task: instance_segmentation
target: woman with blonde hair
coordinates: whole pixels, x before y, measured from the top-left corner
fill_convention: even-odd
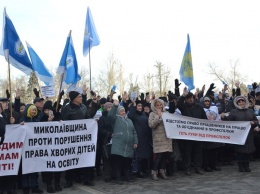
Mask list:
[[[166,133],[162,118],[162,115],[165,110],[164,107],[164,101],[160,99],[154,99],[151,104],[151,108],[152,112],[150,113],[148,123],[150,128],[152,128],[153,149],[154,156],[152,172],[152,179],[154,180],[158,180],[157,173],[159,169],[159,175],[164,179],[168,179],[168,178],[165,173],[166,169],[166,163],[168,155],[168,153],[173,151],[172,148],[172,139],[168,139],[166,136]]]

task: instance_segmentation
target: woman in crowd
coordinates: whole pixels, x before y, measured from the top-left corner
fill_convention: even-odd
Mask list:
[[[38,177],[38,172],[33,172],[35,173],[23,174],[22,176],[23,194],[29,194],[30,188],[32,191],[32,193],[38,193],[40,194],[44,192],[40,189],[39,190]],[[28,104],[25,109],[23,117],[21,120],[21,124],[23,125],[24,123],[31,122],[39,122],[40,120],[39,116],[38,115],[38,110],[36,106],[32,104]]]
[[[130,172],[132,159],[134,155],[134,151],[137,147],[138,142],[136,132],[132,120],[127,117],[124,107],[120,106],[119,107],[119,102],[118,100],[114,100],[114,104],[112,108],[108,113],[108,115],[113,127],[112,146],[111,153],[113,156],[113,170],[115,174],[116,179],[115,183],[119,184],[123,184],[121,180],[121,172],[123,169],[124,175],[124,177],[126,181],[130,181]]]
[[[131,106],[129,111],[128,116],[133,122],[137,133],[138,141],[139,143],[135,153],[138,161],[138,177],[143,178],[147,177],[146,172],[147,172],[148,162],[152,155],[152,144],[151,129],[148,124],[148,120],[150,111],[149,109],[149,112],[144,112],[144,109],[142,104],[141,101],[133,99],[132,102],[132,106]]]
[[[61,191],[62,189],[60,186],[60,182],[61,172],[42,172],[42,173],[47,185],[47,192],[50,193],[54,193],[57,191]],[[58,117],[54,108],[52,105],[52,101],[49,101],[49,100],[45,102],[43,108],[43,115],[40,120],[42,122],[58,121]],[[55,182],[55,186],[53,189],[52,183],[53,177]]]
[[[111,110],[113,104],[110,102],[106,102],[103,107],[105,109],[102,111],[102,115],[97,122],[98,122],[98,132],[100,140],[98,140],[102,143],[103,153],[103,174],[105,178],[105,182],[109,182],[111,181],[112,173],[112,167],[111,150],[112,144],[111,142],[113,131],[111,123],[109,120],[108,116],[107,116],[109,111]]]
[[[251,172],[251,170],[249,166],[250,156],[255,150],[254,141],[254,128],[258,126],[258,121],[252,109],[248,108],[249,104],[249,102],[247,98],[243,96],[237,96],[233,101],[236,108],[236,109],[231,110],[230,114],[226,117],[224,113],[221,114],[221,119],[223,120],[236,121],[250,121],[251,127],[245,143],[244,145],[236,145],[234,149],[236,153],[237,151],[237,158],[238,162],[239,172]]]
[[[164,179],[168,179],[168,178],[165,173],[166,168],[166,164],[169,152],[172,152],[172,140],[167,138],[162,118],[162,113],[165,111],[164,106],[164,101],[159,99],[154,99],[151,104],[151,108],[152,112],[150,113],[148,123],[150,128],[152,128],[153,148],[154,158],[153,162],[152,175],[152,179],[154,180],[158,180],[157,173],[158,169],[160,176]]]

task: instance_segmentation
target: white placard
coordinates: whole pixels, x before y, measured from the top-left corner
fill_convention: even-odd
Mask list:
[[[41,86],[41,89],[42,97],[55,97],[55,87],[53,86]]]

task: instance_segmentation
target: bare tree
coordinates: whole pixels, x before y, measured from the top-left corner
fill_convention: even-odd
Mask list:
[[[169,68],[165,67],[161,62],[157,61],[156,60],[156,64],[154,66],[156,69],[155,77],[157,81],[157,83],[159,90],[159,95],[162,96],[164,92],[166,92],[167,87],[168,88],[170,76],[170,72]]]
[[[101,70],[99,75],[98,78],[98,88],[100,89],[100,93],[103,95],[105,95],[109,94],[113,85],[116,85],[118,89],[120,92],[123,91],[123,88],[125,84],[125,81],[123,73],[123,67],[119,60],[114,57],[114,54],[111,54],[108,58],[107,62],[106,63],[106,67]]]
[[[217,65],[213,63],[209,63],[209,74],[214,76],[215,78],[215,80],[219,80],[224,83],[228,85],[228,92],[230,93],[232,92],[232,88],[234,88],[236,80],[237,82],[238,80],[241,84],[240,83],[241,88],[241,92],[243,93],[247,92],[245,91],[246,89],[245,84],[242,83],[246,80],[246,77],[241,74],[238,69],[239,65],[239,60],[235,60],[237,61],[230,61],[230,66],[229,71],[227,71],[224,69],[219,69]]]

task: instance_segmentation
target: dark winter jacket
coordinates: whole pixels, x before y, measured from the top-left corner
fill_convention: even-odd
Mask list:
[[[151,157],[152,153],[152,129],[149,127],[148,122],[148,115],[146,115],[142,110],[141,112],[136,110],[136,106],[131,106],[129,111],[128,116],[133,122],[137,134],[138,140],[138,147],[136,151],[136,157],[138,158],[147,159]]]
[[[102,145],[105,145],[110,142],[112,137],[113,131],[111,123],[108,116],[106,115],[108,115],[108,111],[103,111],[101,116],[98,121],[98,138],[100,143],[101,141]]]
[[[186,116],[194,118],[203,119],[207,119],[206,113],[205,112],[202,106],[199,104],[195,102],[191,105],[188,104],[184,102],[185,98],[182,96],[181,96],[178,102],[177,107],[181,112],[183,116]]]
[[[69,104],[65,105],[66,106],[62,108],[61,116],[62,120],[77,120],[84,119],[93,118],[97,111],[98,106],[97,103],[92,102],[92,106],[87,108],[84,104],[78,105],[75,104],[71,102]]]
[[[256,125],[252,125],[247,137],[245,144],[246,145],[235,145],[235,151],[241,153],[251,153],[255,151],[254,140],[254,130],[253,130],[257,125],[258,122],[253,110],[248,108],[249,103],[246,97],[242,96],[237,96],[234,100],[234,104],[236,108],[237,109],[233,109],[228,116],[226,116],[221,120],[236,121],[254,121]],[[237,98],[241,98],[241,97],[245,99],[246,104],[245,108],[242,109],[237,103]]]

